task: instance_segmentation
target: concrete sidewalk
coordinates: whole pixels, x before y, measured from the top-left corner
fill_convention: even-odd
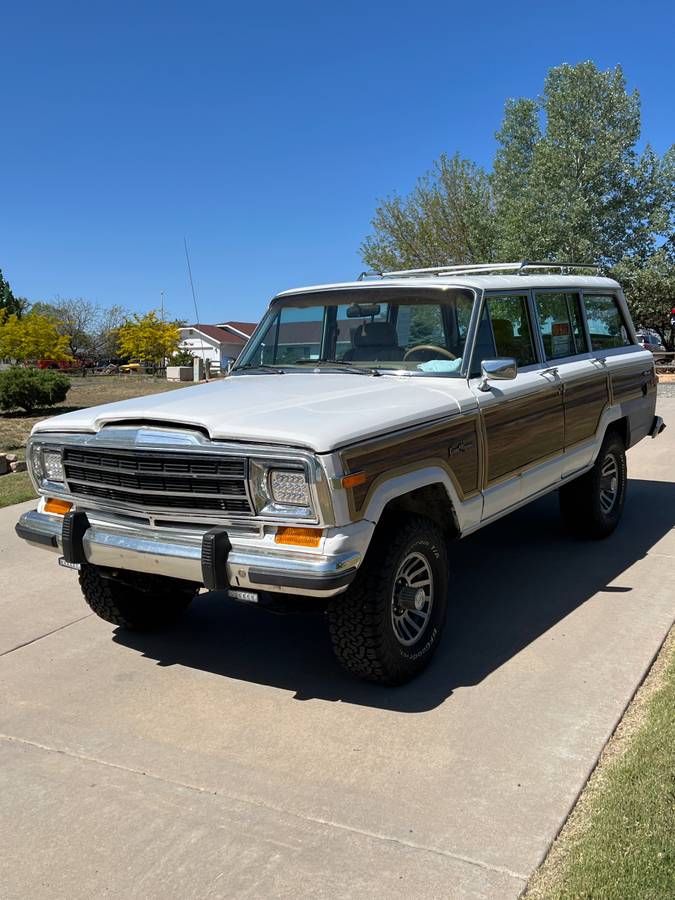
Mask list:
[[[199,597],[179,628],[157,635],[126,634],[87,614],[74,574],[58,568],[54,556],[30,548],[13,536],[13,525],[22,506],[0,511],[0,782],[2,792],[0,882],[5,898],[307,897],[516,898],[563,822],[611,732],[673,622],[675,566],[675,400],[661,398],[658,411],[671,426],[657,441],[644,441],[629,454],[629,490],[625,517],[615,536],[599,544],[573,541],[560,528],[555,497],[547,498],[453,546],[455,612],[433,665],[417,682],[400,689],[385,689],[354,682],[333,662],[324,622],[319,616],[277,617],[231,603],[216,593]]]

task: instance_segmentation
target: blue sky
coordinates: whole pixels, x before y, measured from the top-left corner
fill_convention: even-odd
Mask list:
[[[340,2],[230,3],[188,2],[25,2],[0,4],[0,113],[0,265],[16,293],[34,300],[74,295],[143,311],[157,306],[163,289],[168,313],[193,319],[183,246],[187,235],[202,321],[257,320],[274,292],[298,285],[351,278],[362,268],[358,250],[378,199],[394,191],[407,192],[441,152],[458,152],[489,167],[505,98],[539,94],[548,67],[592,58],[603,69],[621,62],[630,85],[642,95],[643,136],[661,153],[675,140],[675,6],[668,2],[534,3]]]

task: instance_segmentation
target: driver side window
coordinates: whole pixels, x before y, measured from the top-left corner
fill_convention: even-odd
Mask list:
[[[479,328],[472,368],[472,376],[480,375],[480,367],[483,360],[498,358],[515,358],[519,368],[533,364],[536,360],[527,306],[527,296],[511,295],[501,295],[487,299]]]

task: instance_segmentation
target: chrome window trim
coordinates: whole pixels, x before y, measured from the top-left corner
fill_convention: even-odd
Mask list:
[[[524,372],[533,371],[541,367],[543,359],[543,346],[536,318],[533,318],[534,308],[534,302],[532,289],[527,287],[521,288],[491,290],[485,289],[476,303],[477,315],[472,322],[474,329],[468,367],[466,371],[467,383],[482,377],[482,374],[471,376],[473,360],[480,322],[484,309],[489,301],[501,297],[519,297],[525,300],[525,305],[531,337],[531,344],[536,361],[525,366],[518,366],[518,372]],[[496,353],[496,343],[490,314],[488,317],[488,322]]]
[[[472,295],[472,312],[467,331],[462,366],[457,373],[428,372],[392,369],[387,369],[385,364],[380,368],[384,375],[398,376],[404,374],[410,377],[429,377],[466,378],[469,370],[467,366],[467,349],[472,348],[473,337],[472,330],[476,323],[475,312],[481,297],[481,289],[466,284],[441,282],[440,284],[394,284],[378,285],[374,283],[362,283],[333,287],[318,287],[284,292],[273,297],[264,315],[233,368],[231,372],[243,374],[247,371],[243,368],[250,360],[258,333],[268,328],[277,312],[285,306],[296,306],[299,299],[305,301],[301,306],[309,306],[318,302],[311,294],[346,294],[356,291],[383,290],[388,293],[408,295],[412,301],[416,292],[419,304],[433,302],[443,303],[443,296],[453,292],[462,292]],[[287,374],[291,374],[292,364],[289,364]],[[330,301],[327,297],[323,305],[330,305]],[[389,299],[381,302],[390,303]],[[439,295],[437,302],[435,294]]]

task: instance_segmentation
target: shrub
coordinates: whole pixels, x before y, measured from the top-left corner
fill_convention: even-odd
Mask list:
[[[41,370],[17,367],[0,372],[0,408],[5,410],[20,409],[30,412],[38,408],[52,406],[65,400],[70,386],[69,380],[64,374],[48,370]]]
[[[175,353],[170,359],[168,363],[169,366],[193,366],[194,360],[194,355],[189,351],[184,349]]]

